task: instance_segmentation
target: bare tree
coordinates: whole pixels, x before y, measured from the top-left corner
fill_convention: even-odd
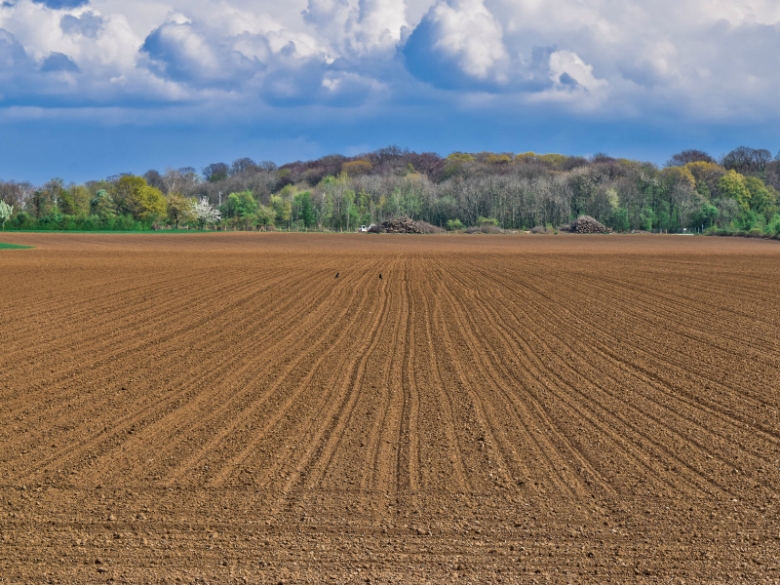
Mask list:
[[[676,166],[684,166],[687,164],[695,162],[705,162],[714,163],[715,159],[705,152],[701,150],[693,149],[688,149],[673,155],[670,160],[666,164],[667,167]]]
[[[730,170],[734,170],[742,174],[761,173],[765,170],[767,165],[772,159],[770,151],[766,149],[755,149],[741,145],[724,156],[721,162],[722,166]]]

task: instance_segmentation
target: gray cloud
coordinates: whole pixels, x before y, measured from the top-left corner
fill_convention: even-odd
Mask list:
[[[151,58],[153,70],[162,77],[199,87],[218,86],[241,86],[262,68],[262,64],[255,59],[248,58],[219,39],[214,39],[190,22],[170,22],[159,27],[149,34],[141,49]]]
[[[45,73],[52,72],[69,72],[73,73],[81,71],[78,66],[69,56],[62,53],[53,53],[45,59],[41,65],[40,70]]]
[[[61,30],[66,34],[71,35],[82,35],[86,37],[92,38],[96,37],[103,28],[104,24],[104,19],[91,12],[86,12],[80,16],[76,16],[69,14],[64,15],[60,21]]]
[[[30,60],[25,49],[12,33],[6,30],[0,28],[0,73],[14,71],[28,64]]]

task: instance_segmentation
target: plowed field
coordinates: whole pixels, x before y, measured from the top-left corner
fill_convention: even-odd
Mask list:
[[[780,244],[753,240],[659,236],[415,236],[244,234],[106,235],[4,234],[2,240],[36,248],[0,251],[0,583],[653,583],[779,583],[780,569]]]

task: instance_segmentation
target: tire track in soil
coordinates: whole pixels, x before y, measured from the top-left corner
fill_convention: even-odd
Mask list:
[[[302,411],[298,413],[283,412],[274,419],[279,425],[275,430],[263,428],[258,438],[258,453],[248,453],[255,458],[244,460],[240,467],[253,473],[264,477],[252,482],[258,489],[277,489],[276,476],[285,475],[281,470],[289,464],[286,451],[291,447],[288,443],[295,442],[299,446],[312,430],[311,419],[321,415],[332,397],[332,392],[323,391],[310,401],[300,400],[293,404]],[[332,344],[323,352],[325,376],[317,384],[316,379],[310,384],[313,391],[322,390],[326,387],[332,388],[333,384],[329,382],[332,372],[340,372],[353,351],[356,341],[349,339],[353,331],[345,327],[339,335],[339,340],[346,339],[346,345]],[[357,316],[360,311],[350,311]],[[269,460],[268,453],[273,453]],[[267,440],[262,441],[263,434]],[[352,318],[351,323],[357,322]],[[304,384],[302,389],[306,389]]]
[[[421,305],[415,314],[421,316],[417,323],[422,330],[420,336],[422,340],[415,350],[417,356],[425,356],[421,361],[423,365],[414,370],[423,376],[423,387],[426,391],[420,393],[421,406],[420,411],[426,414],[421,418],[427,441],[423,441],[419,458],[422,471],[426,470],[430,478],[427,482],[421,476],[421,488],[427,491],[453,491],[457,493],[467,493],[472,490],[464,466],[462,452],[463,448],[457,434],[451,400],[445,391],[439,367],[436,344],[438,340],[433,334],[433,311],[430,299],[439,299],[438,289],[433,286],[435,272],[434,263],[427,257],[415,280],[415,293],[409,296],[414,299],[419,299]],[[428,452],[427,465],[423,466],[423,449]]]
[[[397,359],[397,341],[403,330],[409,314],[398,304],[404,300],[395,285],[403,276],[405,268],[398,259],[394,259],[388,270],[384,270],[385,279],[378,284],[377,293],[387,300],[386,313],[393,318],[381,331],[365,358],[362,375],[358,378],[354,403],[344,423],[343,434],[324,463],[318,489],[336,491],[344,489],[378,493],[389,490],[391,484],[382,483],[377,478],[387,469],[380,458],[388,450],[394,458],[399,444],[384,438],[387,433],[394,438],[400,422],[402,406],[394,372]]]
[[[356,338],[355,349],[347,353],[344,361],[338,364],[338,371],[345,373],[338,376],[336,382],[339,387],[329,396],[324,409],[320,411],[316,421],[304,421],[307,432],[300,438],[300,442],[306,445],[305,449],[291,461],[284,457],[279,457],[267,473],[268,480],[260,484],[260,488],[274,488],[270,478],[278,476],[284,478],[281,494],[286,496],[300,485],[305,490],[314,490],[323,480],[329,463],[342,438],[343,431],[356,402],[358,390],[357,386],[364,375],[366,362],[379,341],[381,328],[387,317],[389,302],[389,295],[379,292],[379,307],[373,311],[374,316],[369,327],[360,329],[363,333]]]
[[[396,316],[391,330],[383,335],[383,341],[389,346],[386,351],[388,357],[383,360],[384,364],[369,368],[369,373],[381,370],[381,374],[371,388],[378,386],[384,389],[384,397],[380,404],[381,416],[377,416],[367,443],[366,455],[359,475],[361,479],[361,491],[369,493],[388,493],[399,489],[397,476],[391,475],[391,471],[398,473],[398,466],[392,463],[398,460],[403,438],[400,431],[403,419],[405,393],[397,365],[399,360],[398,339],[408,343],[407,333],[409,326],[409,316],[408,297],[401,296],[402,305],[391,310]],[[408,278],[406,265],[397,264],[392,273],[387,274],[382,286],[391,301],[397,297],[388,281],[394,285]],[[369,415],[374,412],[375,406],[369,411]],[[378,350],[379,359],[382,354]]]
[[[402,311],[406,317],[402,331],[404,339],[402,358],[398,361],[401,365],[399,376],[403,399],[400,419],[397,434],[397,445],[394,477],[396,486],[395,492],[416,492],[419,487],[419,442],[418,429],[419,407],[419,392],[415,378],[416,374],[414,355],[415,347],[414,329],[416,312],[412,310],[409,280],[413,278],[412,274],[404,273],[402,283],[403,296]]]

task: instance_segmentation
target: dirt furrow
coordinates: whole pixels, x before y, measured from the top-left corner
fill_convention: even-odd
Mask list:
[[[574,348],[571,343],[579,343],[574,339],[567,345],[567,353],[575,356],[581,354],[594,351],[606,358],[606,362],[622,369],[634,378],[638,378],[639,385],[632,386],[635,392],[640,392],[643,398],[648,394],[657,407],[663,410],[656,422],[669,425],[669,417],[676,419],[686,412],[690,402],[686,397],[686,393],[678,391],[679,383],[671,383],[654,375],[644,376],[640,374],[648,374],[644,367],[635,364],[630,367],[626,365],[632,363],[625,356],[617,354],[612,348],[617,344],[603,346],[592,342],[586,347]],[[733,416],[724,418],[724,421],[729,427],[719,433],[716,427],[709,426],[706,431],[707,435],[715,434],[727,443],[731,443],[737,437],[743,437],[741,448],[749,453],[757,451],[755,445],[756,435],[752,434],[749,438],[745,433],[745,421],[738,421],[743,424],[734,424]],[[689,415],[685,420],[679,432],[686,436],[690,435],[691,424],[701,428],[694,416]],[[580,320],[575,314],[569,314],[565,323],[561,324],[561,331],[571,330],[571,322]],[[719,454],[709,451],[704,446],[710,439],[704,438],[697,443],[698,448],[707,450],[708,457],[720,458]],[[659,395],[665,395],[674,401],[671,406],[658,401]],[[593,374],[593,378],[608,376],[605,370]],[[559,319],[557,313],[550,313],[548,318],[554,320]],[[693,406],[693,412],[700,412],[701,404]],[[587,369],[591,367],[590,362],[583,362],[582,368]],[[622,384],[615,379],[611,378],[618,388]],[[732,469],[732,462],[723,461]],[[653,392],[643,390],[649,385]],[[670,391],[670,387],[675,388],[674,392]],[[773,449],[770,444],[769,451]],[[645,413],[651,412],[644,409]],[[596,332],[595,337],[599,336]]]
[[[175,234],[7,234],[8,241],[37,246],[23,254],[2,253],[0,355],[0,583],[503,583],[774,584],[780,581],[778,556],[780,457],[780,245],[752,240],[639,235],[581,236],[431,236],[263,233]]]
[[[636,421],[647,417],[644,413],[639,413],[639,419],[631,421],[617,413],[628,404],[619,399],[616,405],[612,403],[613,395],[603,400],[593,400],[604,393],[601,377],[607,376],[604,369],[599,370],[599,377],[590,378],[583,373],[589,371],[584,363],[575,368],[572,362],[578,354],[567,347],[568,361],[558,361],[557,356],[559,352],[534,331],[541,330],[533,327],[526,330],[537,346],[534,351],[525,351],[531,362],[536,362],[536,374],[539,380],[551,379],[553,384],[543,384],[544,392],[554,395],[557,410],[566,405],[573,414],[565,424],[570,428],[579,426],[576,421],[583,421],[596,428],[596,432],[600,438],[612,441],[628,454],[639,469],[652,470],[653,481],[661,480],[666,489],[677,489],[666,477],[667,466],[663,465],[659,456],[661,452],[675,460],[680,469],[688,468],[694,475],[687,479],[691,488],[706,491],[712,482],[672,453],[655,438],[652,432],[641,430],[647,423],[637,426]],[[626,475],[624,465],[608,462],[613,469],[608,475],[614,478],[619,474]],[[584,381],[588,388],[588,401],[572,402],[571,395],[587,395],[580,389]],[[544,364],[538,361],[540,345],[547,360]],[[524,306],[533,305],[538,310],[544,309],[533,304],[530,297],[525,297]],[[614,426],[626,430],[613,434],[607,430]],[[642,483],[642,489],[659,489]],[[503,316],[507,320],[513,320],[511,313]],[[498,327],[502,328],[501,319],[497,319]],[[559,388],[567,389],[566,393],[561,393]],[[570,375],[571,381],[567,381],[566,372]],[[551,339],[561,339],[552,334]],[[624,468],[622,473],[617,468]],[[699,478],[704,479],[703,485]]]

